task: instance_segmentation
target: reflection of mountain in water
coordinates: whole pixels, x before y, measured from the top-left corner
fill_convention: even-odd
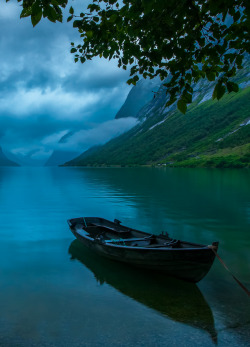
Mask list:
[[[119,193],[123,198],[138,202],[138,196],[144,198],[140,202],[147,206],[153,202],[157,202],[165,205],[168,209],[176,211],[182,211],[189,214],[198,208],[200,217],[204,219],[216,215],[226,221],[230,218],[240,219],[244,221],[247,218],[245,210],[237,206],[238,202],[234,197],[236,196],[245,203],[248,203],[248,194],[250,187],[249,172],[245,171],[227,170],[228,171],[219,170],[215,171],[209,170],[194,169],[190,170],[186,169],[175,169],[137,168],[132,168],[114,169],[110,168],[102,170],[101,169],[88,169],[82,170],[83,179],[88,182],[98,184],[102,190],[104,188],[108,191]]]
[[[76,259],[92,271],[97,281],[101,284],[105,282],[124,294],[141,303],[176,321],[207,331],[211,336],[215,343],[217,339],[217,333],[214,326],[214,320],[212,312],[199,289],[195,284],[185,282],[170,278],[163,278],[161,275],[142,271],[102,258],[85,248],[78,240],[74,240],[69,247],[69,253],[72,257],[72,259]]]

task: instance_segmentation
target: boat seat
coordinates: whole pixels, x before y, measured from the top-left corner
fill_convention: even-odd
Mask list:
[[[127,242],[134,242],[145,241],[150,240],[151,236],[152,235],[142,238],[136,238],[122,239],[118,239],[106,240],[105,243],[112,243]]]
[[[165,248],[163,247],[170,248],[181,248],[181,244],[180,240],[171,240],[173,241],[166,243],[168,242],[166,242],[162,244],[155,244],[151,243],[147,246],[145,247],[150,248],[161,248],[159,247]]]
[[[122,230],[118,227],[111,227],[100,224],[93,223],[93,225],[92,226],[101,228],[105,231],[108,231],[120,234],[128,234],[131,232],[128,230]]]

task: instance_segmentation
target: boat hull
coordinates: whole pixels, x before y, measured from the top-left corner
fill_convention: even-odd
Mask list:
[[[140,247],[126,247],[118,245],[99,242],[87,236],[79,230],[71,226],[71,231],[80,242],[93,251],[107,258],[141,268],[154,271],[165,273],[166,275],[178,278],[191,282],[198,282],[207,274],[211,267],[215,258],[215,254],[212,249],[206,246],[199,248],[186,248],[178,249],[180,248],[160,249],[151,249]]]

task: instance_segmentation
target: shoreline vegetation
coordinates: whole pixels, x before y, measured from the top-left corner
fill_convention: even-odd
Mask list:
[[[115,165],[109,164],[102,164],[80,165],[82,166],[76,165],[70,165],[73,167],[96,168],[124,168],[141,167],[145,167],[174,168],[204,168],[209,169],[207,168],[215,169],[219,168],[220,169],[250,169],[250,154],[246,154],[246,155],[242,157],[238,157],[237,155],[219,156],[201,156],[200,158],[188,159],[179,162],[167,163],[143,164],[113,164]],[[61,167],[65,167],[65,165],[60,165]],[[66,166],[70,167],[69,165]]]
[[[106,163],[100,164],[96,163],[83,165],[59,165],[62,167],[69,166],[76,167],[99,168],[117,168],[140,167],[160,167],[183,168],[237,168],[237,169],[241,168],[245,169],[250,168],[250,145],[248,145],[248,153],[247,150],[243,156],[238,155],[236,151],[232,151],[232,153],[227,155],[222,153],[219,155],[203,155],[192,158],[187,158],[180,161],[165,163],[160,162],[149,164],[104,164]]]
[[[162,162],[158,162],[147,164],[137,164],[133,163],[121,164],[94,163],[79,166],[93,168],[93,167],[100,168],[116,168],[139,167],[156,167],[189,168],[238,168],[250,168],[250,143],[245,145],[239,146],[232,149],[225,148],[227,149],[220,150],[216,153],[212,154],[191,155],[191,156],[178,161]],[[74,166],[78,167],[79,165],[60,165],[63,166]]]

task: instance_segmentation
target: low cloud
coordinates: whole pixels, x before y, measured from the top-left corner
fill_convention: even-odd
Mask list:
[[[44,19],[34,29],[29,18],[19,19],[21,8],[18,3],[1,3],[0,20],[0,31],[5,34],[0,36],[0,48],[1,52],[0,61],[1,70],[0,75],[0,145],[8,151],[30,153],[34,156],[46,156],[54,145],[44,143],[45,139],[65,131],[69,129],[78,135],[71,138],[69,145],[79,148],[87,146],[87,142],[96,144],[95,135],[105,141],[119,133],[119,129],[128,129],[134,121],[125,120],[119,124],[115,121],[111,121],[125,100],[130,88],[126,83],[130,73],[117,67],[117,62],[96,58],[83,64],[74,64],[74,57],[70,52],[70,41],[78,41],[79,37],[77,30],[72,28],[72,23],[52,23]],[[89,140],[80,140],[81,136]]]
[[[93,146],[103,144],[129,130],[137,124],[137,118],[124,118],[116,119],[98,124],[94,127],[90,129],[82,130],[75,132],[70,136],[62,143],[55,143],[51,146],[48,147],[59,150],[82,152]]]
[[[101,145],[129,130],[137,124],[138,120],[132,117],[130,118],[123,118],[107,121],[102,123],[92,124],[90,128],[86,128],[81,130],[76,129],[72,130],[66,129],[52,133],[41,138],[37,144],[35,135],[30,141],[28,146],[23,139],[16,141],[16,145],[8,150],[15,155],[26,157],[31,159],[44,161],[56,150],[82,153],[89,148],[96,145]],[[12,144],[14,144],[15,140],[12,139]],[[64,141],[60,140],[64,137]],[[10,133],[9,136],[11,138]]]

